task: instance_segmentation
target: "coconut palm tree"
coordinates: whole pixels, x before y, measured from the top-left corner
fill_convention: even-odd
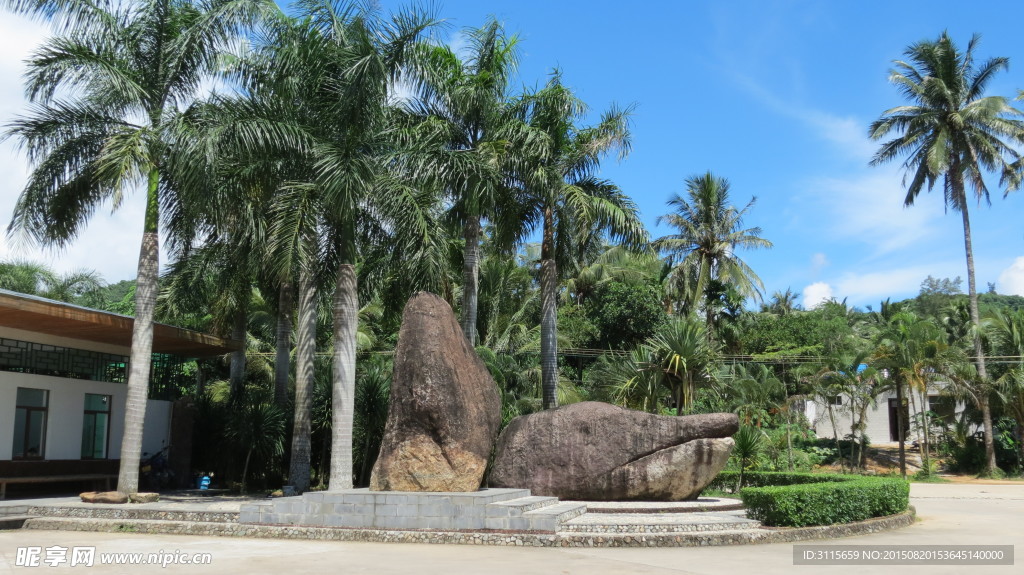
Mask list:
[[[791,315],[793,312],[801,310],[801,306],[797,303],[798,294],[794,293],[791,288],[787,288],[785,292],[781,291],[774,292],[770,301],[766,304],[762,304],[761,311],[767,313],[779,316]]]
[[[524,97],[519,106],[521,116],[533,132],[533,140],[539,144],[531,149],[518,174],[526,193],[526,221],[539,222],[542,232],[540,263],[541,308],[541,358],[543,407],[547,409],[558,407],[557,388],[558,381],[556,317],[559,276],[559,269],[570,272],[579,262],[591,259],[585,255],[602,250],[606,233],[637,250],[647,242],[647,234],[639,219],[636,206],[615,184],[597,176],[601,158],[616,150],[621,160],[630,150],[629,116],[632,110],[613,107],[603,114],[595,126],[577,126],[588,108],[562,83],[560,72],[556,71],[544,88]]]
[[[278,9],[270,0],[139,0],[114,3],[77,1],[5,0],[7,9],[52,21],[59,35],[47,41],[28,63],[27,93],[36,108],[13,122],[6,135],[18,139],[35,167],[14,209],[11,230],[26,232],[44,245],[62,246],[72,241],[98,205],[109,199],[118,208],[135,188],[143,187],[146,210],[139,262],[125,424],[121,454],[118,491],[136,493],[152,342],[153,312],[156,300],[161,206],[173,210],[181,198],[174,192],[202,178],[201,170],[176,170],[173,161],[182,111],[196,95],[224,49],[244,24],[260,13]]]
[[[963,52],[944,31],[935,41],[925,40],[910,45],[905,52],[907,61],[897,60],[889,78],[910,104],[889,109],[870,126],[869,135],[876,140],[896,135],[884,142],[871,161],[871,165],[880,165],[904,157],[906,194],[904,204],[911,207],[923,189],[931,190],[941,178],[945,205],[962,216],[967,266],[971,321],[975,327],[974,352],[980,386],[987,386],[988,377],[981,338],[967,187],[971,189],[976,200],[990,202],[984,174],[994,172],[1007,192],[1016,190],[1024,177],[1018,146],[1024,144],[1024,123],[1021,111],[1012,107],[1003,96],[985,96],[986,89],[998,72],[1008,69],[1009,60],[1000,56],[976,63],[975,52],[980,36],[974,35]],[[984,423],[987,473],[995,473],[996,467],[990,404],[987,392],[980,396]]]
[[[658,217],[658,223],[666,223],[679,231],[653,241],[654,247],[664,255],[672,269],[667,280],[667,287],[675,294],[681,311],[689,313],[703,307],[710,338],[714,330],[714,301],[723,286],[731,286],[744,298],[759,300],[763,285],[757,274],[735,253],[740,249],[770,248],[773,244],[760,236],[760,227],[743,228],[743,220],[757,201],[755,197],[740,210],[730,204],[728,180],[707,173],[686,179],[687,199],[677,193],[667,202],[674,212]]]

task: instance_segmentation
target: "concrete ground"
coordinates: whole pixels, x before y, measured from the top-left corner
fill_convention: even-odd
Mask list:
[[[283,573],[388,574],[392,573],[500,575],[517,573],[544,574],[707,574],[726,573],[748,574],[839,573],[880,575],[888,573],[932,575],[970,573],[974,575],[1021,573],[1024,565],[1024,485],[914,484],[911,491],[912,503],[917,508],[919,520],[914,526],[895,531],[826,542],[847,545],[895,544],[906,545],[1014,545],[1019,556],[1014,566],[906,566],[902,565],[870,566],[857,565],[815,566],[794,565],[792,544],[699,548],[560,549],[327,542],[68,532],[22,531],[0,531],[0,573],[78,569],[98,573],[216,573],[220,574]],[[96,566],[15,568],[18,546],[95,546]],[[152,565],[99,565],[99,555],[106,553],[211,553],[211,565],[169,565],[166,569]]]

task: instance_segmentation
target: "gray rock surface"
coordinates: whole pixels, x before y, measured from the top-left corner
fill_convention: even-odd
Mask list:
[[[501,401],[496,383],[465,337],[449,305],[437,295],[421,292],[411,298],[405,308],[396,352],[388,417],[379,457],[372,471],[370,489],[374,491],[475,491],[480,487],[501,418]]]
[[[683,500],[695,498],[726,464],[733,445],[730,437],[738,428],[738,420],[735,414],[710,414],[679,417],[654,415],[596,402],[584,402],[515,418],[500,435],[489,481],[491,486],[527,488],[535,495],[555,496],[564,499],[599,500]]]

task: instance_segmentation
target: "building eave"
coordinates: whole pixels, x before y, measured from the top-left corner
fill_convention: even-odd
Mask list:
[[[0,326],[93,342],[130,347],[135,318],[38,297],[0,289]],[[223,355],[243,348],[243,342],[220,338],[199,332],[154,322],[153,337],[153,352],[196,358]]]

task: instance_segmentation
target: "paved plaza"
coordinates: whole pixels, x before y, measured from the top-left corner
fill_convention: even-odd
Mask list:
[[[364,543],[102,533],[16,530],[0,532],[0,572],[32,573],[50,571],[100,573],[216,573],[220,574],[277,573],[387,574],[402,573],[497,575],[517,573],[587,574],[651,573],[704,574],[720,573],[771,574],[777,573],[924,574],[928,575],[970,573],[974,575],[1021,573],[1024,557],[1018,556],[1014,566],[793,566],[793,544],[697,548],[657,548],[567,549]],[[912,484],[911,501],[918,510],[917,524],[900,530],[830,541],[835,544],[964,545],[1014,545],[1018,555],[1024,552],[1024,483],[1017,485],[941,484]],[[15,567],[18,548],[27,546],[95,547],[97,560],[95,566]],[[170,554],[209,554],[210,565],[98,565],[100,554]]]

